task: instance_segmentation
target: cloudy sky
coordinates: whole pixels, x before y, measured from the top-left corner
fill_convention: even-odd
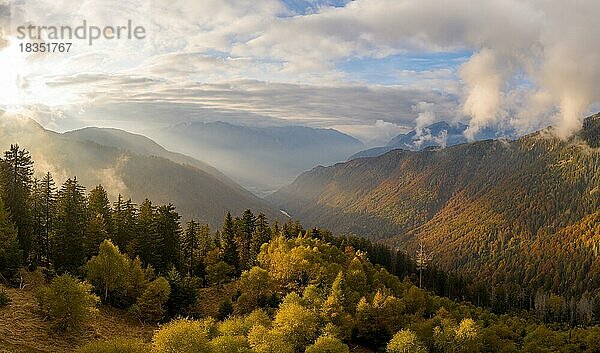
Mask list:
[[[149,128],[191,120],[222,120],[249,125],[298,124],[317,127],[333,127],[353,135],[370,145],[384,143],[397,133],[438,120],[469,122],[471,135],[487,126],[523,133],[554,124],[564,136],[576,129],[585,115],[597,108],[600,101],[600,25],[597,19],[600,2],[589,0],[355,0],[82,0],[6,0],[0,8],[2,32],[0,43],[0,102],[3,110],[32,115],[49,128],[62,130],[91,125],[119,127],[141,132]],[[32,41],[16,39],[16,28],[22,25],[78,27],[85,20],[89,26],[125,26],[128,20],[147,29],[144,40],[98,40],[90,45],[84,40],[74,40],[70,53],[21,54],[19,44]]]

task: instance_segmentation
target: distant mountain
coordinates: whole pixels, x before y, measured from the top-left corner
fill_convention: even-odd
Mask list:
[[[149,133],[155,140],[170,150],[181,151],[202,161],[214,166],[247,188],[259,194],[269,193],[290,182],[301,172],[317,165],[328,165],[345,160],[347,156],[363,148],[362,142],[352,137],[332,129],[319,129],[295,126],[259,127],[241,126],[223,122],[190,122],[155,131]]]
[[[410,150],[415,151],[431,147],[447,147],[469,142],[464,134],[468,127],[467,125],[459,123],[452,125],[444,121],[432,124],[421,129],[413,130],[405,134],[401,134],[395,137],[385,146],[368,149],[357,153],[351,156],[348,160],[365,157],[374,157],[379,156],[396,149]],[[496,134],[490,128],[477,133],[476,140],[483,140],[496,138]]]
[[[598,143],[600,133],[600,114],[586,119],[582,131],[567,141],[556,138],[548,129],[513,141],[489,140],[434,150],[413,151],[395,150],[374,158],[361,158],[329,167],[318,167],[301,175],[291,184],[267,199],[307,225],[320,225],[342,233],[352,233],[378,239],[411,251],[422,241],[433,254],[435,263],[446,269],[458,269],[492,283],[524,283],[531,291],[541,287],[561,293],[580,293],[600,286],[600,205],[600,149]]]
[[[138,203],[147,197],[157,204],[173,203],[185,219],[194,218],[207,222],[216,227],[221,225],[224,214],[229,210],[238,213],[247,208],[260,212],[265,212],[269,217],[284,218],[281,214],[266,203],[241,187],[210,166],[186,156],[167,151],[151,140],[139,135],[130,134],[122,130],[90,128],[61,134],[46,130],[32,120],[3,117],[0,121],[0,147],[5,150],[13,143],[17,143],[22,147],[30,151],[35,163],[36,171],[40,173],[51,172],[58,183],[62,183],[66,178],[76,176],[84,186],[91,187],[101,183],[109,190],[131,198]],[[118,195],[110,195],[113,199]]]

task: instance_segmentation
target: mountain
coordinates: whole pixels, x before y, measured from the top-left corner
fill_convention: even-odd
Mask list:
[[[434,150],[413,151],[395,150],[374,158],[360,158],[328,167],[318,167],[301,175],[291,184],[268,198],[273,203],[304,223],[324,226],[338,232],[358,234],[381,240],[412,252],[421,241],[433,254],[436,264],[447,270],[460,270],[491,283],[522,283],[532,291],[541,287],[563,293],[590,290],[600,285],[600,175],[600,150],[598,146],[600,119],[598,115],[586,119],[581,132],[567,141],[554,137],[550,128],[513,141],[489,140]]]
[[[415,151],[431,147],[443,147],[452,146],[469,142],[464,134],[468,127],[467,125],[459,123],[452,125],[444,121],[433,124],[420,129],[416,129],[404,134],[400,134],[389,141],[386,146],[371,148],[357,153],[351,156],[348,160],[366,157],[374,157],[379,156],[396,149],[411,150]],[[496,138],[496,133],[490,129],[486,129],[476,134],[476,140],[482,140]]]
[[[149,139],[122,131],[109,129],[87,129],[61,134],[46,130],[32,120],[8,117],[4,115],[0,121],[0,147],[6,150],[11,144],[16,143],[30,151],[38,174],[50,171],[59,185],[70,177],[76,176],[83,186],[92,187],[101,183],[110,191],[115,191],[111,196],[114,200],[119,192],[126,198],[131,197],[137,204],[147,198],[159,204],[172,203],[176,205],[179,213],[186,219],[193,218],[202,220],[214,226],[220,226],[226,211],[239,212],[247,208],[266,213],[269,217],[282,218],[281,214],[273,209],[265,202],[241,187],[212,167],[189,157],[167,151]]]
[[[362,142],[352,137],[332,129],[319,129],[296,126],[254,127],[235,125],[223,122],[191,122],[176,125],[169,128],[148,132],[151,137],[167,148],[174,151],[182,151],[191,156],[216,167],[245,187],[258,194],[267,194],[291,182],[301,172],[318,165],[328,165],[345,160],[347,156],[363,148]]]

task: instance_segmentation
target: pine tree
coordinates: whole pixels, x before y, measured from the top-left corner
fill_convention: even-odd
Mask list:
[[[230,212],[228,212],[225,218],[222,230],[221,235],[220,245],[223,253],[223,261],[237,269],[239,269],[239,261],[237,248],[234,240],[235,236],[235,226]]]
[[[2,200],[0,197],[0,279],[3,283],[8,278],[9,278],[18,270],[22,263],[22,250],[20,250],[16,229],[9,219],[8,213],[5,208]]]
[[[250,268],[252,264],[251,251],[251,240],[255,227],[255,218],[253,214],[250,210],[245,210],[241,218],[236,218],[235,225],[236,223],[236,231],[235,242],[237,247],[239,263],[239,272]]]
[[[5,152],[1,167],[2,184],[3,188],[3,200],[13,222],[17,229],[20,248],[23,250],[23,259],[27,260],[32,250],[33,245],[32,222],[30,204],[30,198],[33,181],[33,162],[28,151],[20,149],[18,145],[11,145],[10,149]]]
[[[131,242],[136,240],[137,236],[137,211],[135,206],[130,199],[127,201],[123,201],[122,195],[119,194],[117,200],[114,204],[112,215],[113,234],[112,239],[113,243],[121,249],[125,250],[133,256],[135,253],[134,248],[136,247]]]
[[[108,237],[108,238],[112,238],[114,236],[114,232],[112,222],[112,212],[110,204],[107,193],[101,184],[92,189],[89,193],[88,198],[88,203],[90,220],[96,218],[100,215],[104,224]]]
[[[88,222],[85,234],[84,243],[85,250],[87,259],[98,254],[100,244],[106,239],[108,239],[108,232],[107,232],[103,216],[100,214],[95,215],[97,216],[91,218]]]
[[[255,223],[255,227],[251,239],[251,250],[250,256],[253,261],[256,261],[257,256],[259,253],[262,245],[269,242],[272,236],[271,231],[266,216],[261,212],[256,218]]]
[[[197,258],[197,254],[199,246],[199,240],[198,236],[200,225],[196,221],[192,220],[187,223],[185,231],[183,233],[181,244],[181,249],[182,261],[183,268],[189,276],[194,276],[194,273],[198,259]]]
[[[178,263],[180,247],[179,241],[181,233],[181,229],[179,221],[181,217],[175,210],[175,207],[171,204],[158,207],[156,219],[158,237],[160,240],[160,248],[155,248],[161,253],[161,267],[156,267],[160,272],[164,273],[172,267],[179,268],[179,261]]]
[[[84,193],[84,188],[78,183],[76,178],[66,181],[59,192],[58,197],[55,224],[55,229],[51,236],[52,250],[51,254],[54,265],[58,272],[63,272],[67,271],[75,273],[80,266],[84,264],[86,257],[84,245],[85,233],[87,223],[86,200]]]
[[[151,265],[155,268],[162,268],[161,259],[161,252],[156,250],[162,249],[162,239],[161,239],[157,229],[157,224],[156,209],[147,198],[140,206],[137,218],[138,231],[134,246],[135,255],[140,256],[141,260],[147,265]]]

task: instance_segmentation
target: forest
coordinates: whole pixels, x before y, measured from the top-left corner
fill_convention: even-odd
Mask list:
[[[506,300],[501,287],[454,273],[437,270],[434,260],[423,250],[410,254],[363,238],[339,236],[320,228],[305,229],[299,222],[291,221],[282,224],[248,210],[239,215],[225,214],[222,227],[216,231],[200,220],[182,220],[174,205],[155,205],[148,199],[137,205],[121,196],[111,204],[106,190],[99,184],[88,191],[73,177],[57,187],[50,173],[35,174],[33,161],[26,150],[14,144],[0,161],[0,311],[10,310],[12,299],[5,287],[36,291],[37,314],[49,322],[58,336],[84,329],[96,319],[98,307],[108,307],[125,312],[140,325],[151,325],[155,330],[150,340],[124,339],[90,342],[74,349],[82,353],[121,352],[309,352],[600,352],[600,296],[587,292],[579,297],[564,297],[550,291],[541,290],[524,297],[522,305],[501,305]],[[218,298],[218,310],[211,316],[206,315],[198,293],[206,288],[231,289]]]

